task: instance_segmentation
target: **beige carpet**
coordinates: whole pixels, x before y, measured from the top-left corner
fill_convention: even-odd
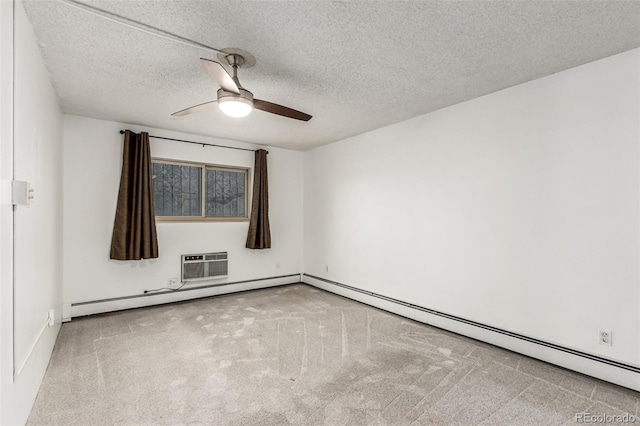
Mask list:
[[[588,412],[594,415],[638,415],[640,394],[465,338],[414,322],[305,285],[294,285],[79,319],[64,324],[28,424],[83,425],[111,424],[312,425],[370,425],[446,424],[537,425],[574,423],[576,413]]]

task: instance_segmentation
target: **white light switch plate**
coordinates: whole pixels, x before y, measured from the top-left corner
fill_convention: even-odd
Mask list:
[[[12,183],[12,205],[29,205],[30,201],[33,197],[33,192],[30,188],[29,182],[25,181],[21,181],[14,180]]]

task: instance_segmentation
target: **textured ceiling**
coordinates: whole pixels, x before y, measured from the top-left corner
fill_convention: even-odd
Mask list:
[[[381,2],[359,1],[338,2],[316,1],[100,1],[84,3],[216,48],[236,47],[251,52],[257,59],[256,67],[240,70],[240,81],[259,98],[291,107],[314,115],[307,123],[257,111],[242,119],[228,118],[217,109],[180,118],[170,117],[171,112],[214,99],[217,90],[200,65],[199,57],[217,60],[214,54],[168,41],[110,22],[55,1],[28,1],[24,3],[64,112],[79,115],[274,146],[304,150],[352,136],[640,46],[640,2],[606,1],[393,1]]]

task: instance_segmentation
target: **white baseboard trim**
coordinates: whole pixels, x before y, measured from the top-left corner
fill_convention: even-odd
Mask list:
[[[459,318],[405,302],[383,296],[347,285],[311,275],[303,274],[301,279],[304,283],[378,308],[389,312],[497,346],[587,375],[638,391],[640,391],[640,367],[603,358],[535,339],[502,330],[475,322]]]
[[[66,322],[76,317],[156,305],[214,296],[245,291],[297,283],[301,282],[301,273],[293,274],[218,284],[206,285],[193,285],[177,291],[166,291],[134,295],[91,301],[72,303],[67,313],[69,317],[62,319]]]

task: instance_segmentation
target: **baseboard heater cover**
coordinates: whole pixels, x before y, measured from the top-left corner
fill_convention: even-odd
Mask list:
[[[201,285],[193,285],[177,290],[171,290],[139,294],[72,303],[70,317],[64,319],[65,322],[73,318],[89,315],[163,304],[206,297],[264,288],[301,282],[301,273],[283,275],[221,283]]]
[[[307,277],[318,281],[350,291],[355,292],[387,302],[396,305],[450,320],[463,324],[468,325],[495,333],[513,338],[547,348],[551,349],[599,363],[638,374],[640,374],[640,367],[633,365],[605,358],[534,338],[495,327],[449,314],[389,297],[348,285],[309,274],[302,273],[303,277]],[[634,389],[640,391],[640,376],[638,376]],[[354,299],[362,303],[367,303],[360,300]],[[303,282],[313,285],[307,282],[303,278]],[[416,320],[413,316],[408,318]],[[623,384],[623,386],[630,387],[629,385]],[[340,293],[344,297],[350,297]],[[603,380],[613,381],[606,378]],[[437,325],[429,324],[433,326],[438,327]],[[590,375],[594,375],[589,373],[584,373]]]

